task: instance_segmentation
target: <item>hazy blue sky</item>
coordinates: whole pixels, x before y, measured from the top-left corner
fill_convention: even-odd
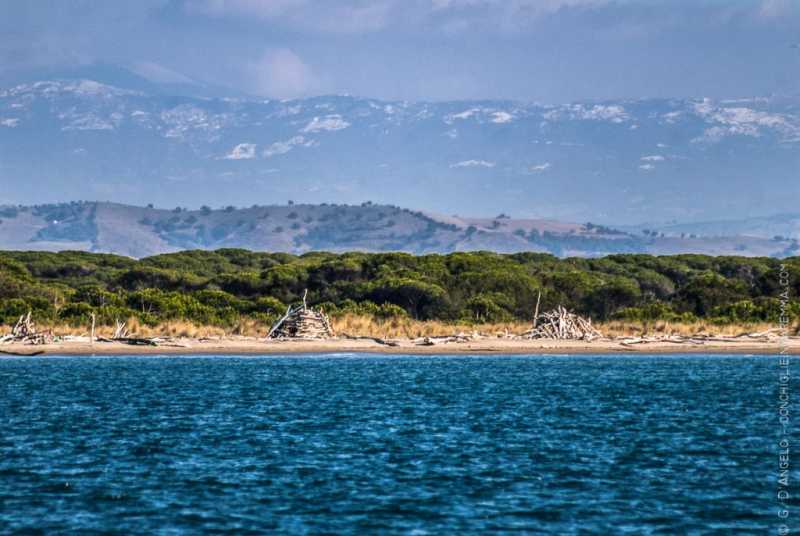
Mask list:
[[[185,77],[270,97],[295,97],[315,94],[344,93],[381,98],[417,100],[500,98],[555,102],[585,99],[700,96],[723,97],[800,93],[800,0],[302,0],[147,0],[125,1],[73,0],[0,0],[0,70],[6,72],[101,62],[128,65],[151,78],[179,82]]]

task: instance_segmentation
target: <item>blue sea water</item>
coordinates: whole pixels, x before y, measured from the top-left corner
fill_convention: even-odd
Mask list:
[[[778,527],[776,492],[778,467],[778,361],[776,357],[690,356],[473,357],[341,356],[277,357],[57,357],[0,359],[0,532],[203,532],[321,534],[458,534],[519,533],[658,534],[765,533]]]

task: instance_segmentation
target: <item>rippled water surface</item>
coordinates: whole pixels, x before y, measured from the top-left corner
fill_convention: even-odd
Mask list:
[[[547,357],[472,357],[309,356],[303,357],[149,357],[0,359],[0,530],[151,532],[155,530],[306,533],[459,534],[496,532],[693,533],[765,532],[777,528],[777,358],[701,356]]]

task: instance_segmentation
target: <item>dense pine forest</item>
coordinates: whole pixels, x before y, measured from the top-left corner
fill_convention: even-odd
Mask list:
[[[543,311],[560,304],[598,320],[630,320],[707,321],[723,323],[777,321],[779,310],[779,270],[782,262],[790,272],[793,296],[800,294],[800,257],[785,259],[735,257],[618,255],[594,259],[573,258],[559,259],[548,254],[524,253],[506,255],[484,252],[416,256],[398,253],[311,253],[300,256],[280,253],[256,253],[237,249],[192,251],[154,256],[138,260],[115,255],[78,252],[0,252],[0,322],[8,324],[30,309],[39,322],[86,324],[93,312],[101,325],[132,317],[149,326],[172,319],[225,327],[247,318],[270,323],[308,290],[308,301],[334,315],[347,312],[378,317],[406,316],[422,320],[489,322],[531,319],[540,292]],[[800,318],[800,305],[795,301],[789,310],[794,320]]]

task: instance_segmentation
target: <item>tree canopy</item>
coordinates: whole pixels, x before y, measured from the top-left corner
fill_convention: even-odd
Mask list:
[[[0,322],[9,323],[30,308],[39,320],[84,323],[94,311],[100,322],[111,323],[117,318],[137,317],[148,325],[175,318],[227,327],[243,317],[271,321],[308,290],[308,300],[334,314],[344,311],[381,316],[407,315],[420,320],[473,321],[530,320],[540,291],[542,310],[561,305],[598,320],[682,320],[707,319],[719,322],[777,321],[780,263],[784,263],[791,274],[793,296],[800,292],[800,257],[784,259],[738,257],[617,255],[594,259],[578,258],[561,259],[542,253],[503,254],[476,252],[416,256],[402,253],[310,253],[299,256],[282,253],[260,253],[237,249],[223,249],[214,251],[186,251],[136,260],[115,255],[78,252],[0,252]],[[800,315],[796,302],[789,311],[795,319]]]

